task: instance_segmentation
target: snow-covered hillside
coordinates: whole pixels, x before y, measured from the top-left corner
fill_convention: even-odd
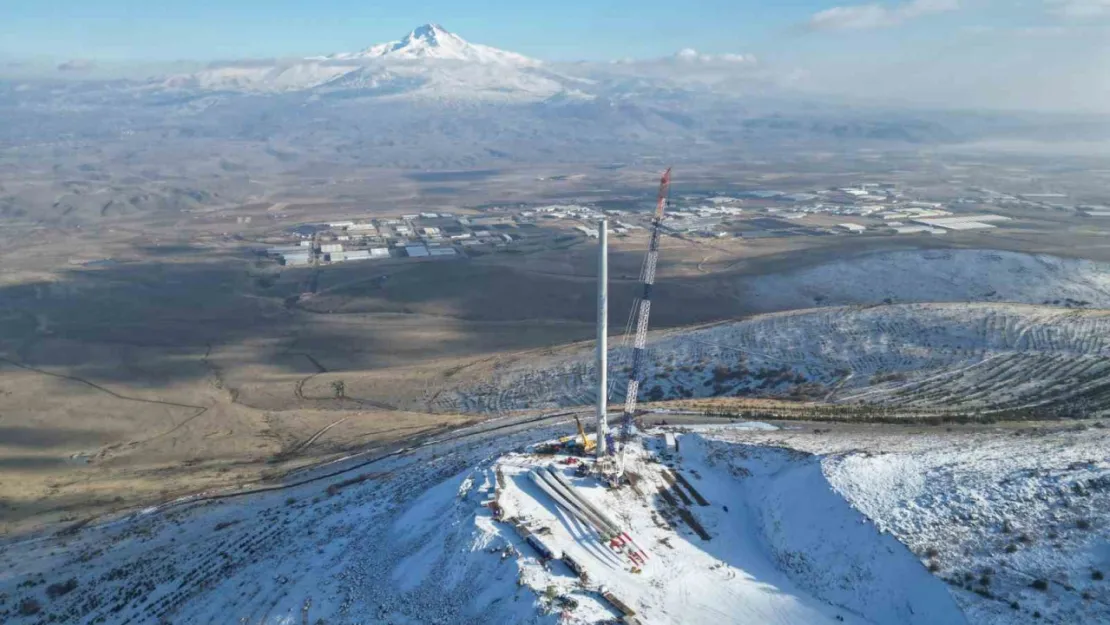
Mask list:
[[[0,543],[0,621],[8,625],[30,625],[42,622],[132,624],[188,623],[221,625],[243,622],[271,625],[368,622],[469,624],[556,623],[556,617],[539,613],[536,595],[518,588],[516,562],[499,553],[513,542],[481,530],[492,522],[482,505],[491,459],[509,449],[554,434],[554,430],[537,423],[510,427],[499,421],[447,436],[446,441],[405,452],[374,452],[294,476],[304,485],[237,498],[184,502],[142,511],[117,522]]]
[[[193,73],[171,76],[161,82],[162,87],[175,90],[269,92],[299,91],[319,86],[357,70],[354,66],[306,62],[302,63],[289,63],[232,65],[210,68]]]
[[[1101,309],[1110,308],[1110,263],[987,250],[889,252],[841,260],[793,272],[741,278],[745,306],[766,312],[807,308],[806,312],[772,314],[710,327],[653,332],[640,399],[651,400],[723,396],[746,396],[876,403],[924,410],[988,410],[1046,408],[1071,414],[1110,410],[1110,387],[1101,383],[1110,367],[1110,317]],[[592,404],[593,357],[588,344],[551,355],[515,357],[480,380],[459,383],[438,393],[432,405],[437,410],[493,412],[530,407]],[[624,345],[610,349],[612,400],[622,397],[632,352]],[[682,306],[682,302],[655,301],[653,306]]]
[[[880,528],[901,540],[948,585],[970,623],[997,625],[1037,622],[1068,624],[1108,622],[1110,614],[1110,498],[1110,465],[1105,450],[1110,438],[1106,429],[1057,427],[1053,430],[922,432],[899,429],[787,430],[768,432],[730,428],[703,431],[713,456],[730,466],[745,467],[766,452],[765,445],[779,445],[819,455],[822,471],[833,489]]]
[[[657,400],[722,396],[761,397],[852,403],[864,402],[927,412],[937,411],[1046,410],[1070,416],[1098,414],[1110,409],[1110,386],[1104,381],[1110,370],[1110,316],[1104,312],[1009,304],[911,304],[858,308],[832,308],[769,315],[696,329],[664,331],[650,335],[641,400]],[[437,393],[434,406],[439,409],[490,412],[528,407],[586,405],[595,401],[592,347],[583,344],[549,356],[514,358],[479,381],[465,382]],[[626,346],[610,349],[611,378],[615,382],[610,401],[620,401],[632,354]]]
[[[643,566],[631,567],[598,542],[595,535],[529,478],[529,471],[552,460],[527,454],[505,456],[496,466],[505,483],[496,497],[505,515],[540,533],[542,545],[576,563],[590,583],[606,587],[621,602],[631,606],[640,622],[665,624],[772,623],[844,623],[961,624],[965,620],[946,590],[907,549],[890,536],[881,534],[828,485],[817,459],[772,449],[736,450],[737,459],[743,457],[743,469],[721,465],[698,436],[681,438],[681,460],[667,468],[650,455],[631,454],[624,462],[637,487],[609,490],[590,477],[576,478],[558,464],[572,488],[615,519],[647,556]],[[576,597],[580,579],[563,566],[524,560],[522,579],[539,594],[552,587],[556,595]],[[612,617],[611,608],[580,600],[577,606],[563,608],[564,622],[593,622]],[[680,498],[694,490],[673,486],[673,475],[685,475],[706,505],[683,505]],[[704,535],[700,535],[682,516],[692,518]]]
[[[1110,263],[994,250],[910,250],[872,254],[830,262],[794,272],[755,277],[749,284],[745,298],[758,310],[767,312],[811,308],[817,306],[864,305],[881,303],[986,301],[1110,308]]]
[[[735,622],[811,623],[1011,625],[1038,617],[1049,623],[1103,622],[1110,615],[1105,572],[1110,566],[1110,545],[1106,540],[1110,469],[1104,458],[1106,430],[1034,432],[1018,437],[1012,432],[918,435],[897,429],[814,433],[770,428],[714,428],[680,436],[677,453],[665,451],[657,438],[646,443],[661,456],[634,452],[627,465],[637,484],[612,491],[555,463],[575,490],[607,511],[648,557],[637,567],[528,479],[528,471],[560,459],[528,453],[525,446],[573,429],[547,423],[496,421],[441,437],[422,446],[347,460],[292,476],[288,488],[225,499],[195,499],[143,511],[118,521],[0,542],[0,621],[16,625],[56,622],[120,624],[195,623],[430,623],[493,624],[611,622],[621,605],[637,613],[634,622],[712,624]]]

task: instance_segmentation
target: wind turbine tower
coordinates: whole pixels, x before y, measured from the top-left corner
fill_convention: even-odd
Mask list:
[[[596,452],[598,459],[607,455],[607,439],[608,431],[607,414],[608,392],[607,369],[608,281],[608,263],[607,218],[600,221],[598,228],[599,248],[598,273],[597,316],[597,351],[596,355],[598,376],[597,389],[597,417]]]

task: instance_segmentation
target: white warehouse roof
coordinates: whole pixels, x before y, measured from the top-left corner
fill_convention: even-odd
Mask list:
[[[923,219],[915,219],[915,223],[923,224],[928,226],[960,231],[964,230],[983,229],[995,228],[995,226],[988,222],[997,222],[1008,221],[1011,219],[1004,216],[987,214],[989,215],[967,216]]]
[[[283,256],[283,261],[285,265],[305,265],[310,264],[311,260],[309,255],[305,253],[300,254],[289,254]]]
[[[371,259],[370,251],[364,250],[353,250],[355,251],[336,252],[329,255],[330,262],[339,262],[355,260],[366,260]]]

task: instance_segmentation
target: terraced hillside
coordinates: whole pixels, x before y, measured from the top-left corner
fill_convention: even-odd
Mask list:
[[[975,304],[921,304],[831,308],[761,316],[744,321],[654,334],[651,338],[641,401],[722,396],[779,398],[834,403],[866,403],[924,411],[1034,411],[1041,415],[1077,416],[1110,411],[1110,312],[1041,306],[979,303]],[[482,379],[460,380],[452,388],[439,391],[431,407],[444,411],[496,412],[516,409],[590,404],[596,398],[590,383],[595,377],[591,345],[583,344],[552,353],[494,364]],[[622,400],[624,377],[630,366],[630,349],[619,347],[610,351],[613,402]]]
[[[743,299],[757,312],[807,309],[817,306],[864,305],[883,303],[936,302],[1002,302],[1061,306],[1071,308],[1110,307],[1110,264],[1095,261],[998,250],[915,250],[877,253],[842,259],[789,272],[759,275],[748,284]]]

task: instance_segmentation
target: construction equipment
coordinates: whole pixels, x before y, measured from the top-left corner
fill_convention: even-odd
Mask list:
[[[652,293],[658,257],[658,247],[663,216],[669,195],[671,168],[667,168],[661,178],[655,213],[653,217],[649,246],[642,273],[643,293],[638,303],[636,332],[633,347],[633,361],[626,393],[620,432],[620,439],[622,446],[627,444],[631,434],[642,372]]]
[[[534,483],[566,511],[597,532],[602,543],[608,545],[614,552],[629,558],[634,566],[643,567],[647,555],[632,539],[627,532],[621,529],[606,514],[580,495],[558,471],[550,467],[546,469],[535,469],[529,474]]]
[[[583,426],[577,414],[575,414],[574,417],[576,422],[578,433],[581,439],[582,448],[584,452],[589,453],[593,451],[596,445],[596,441],[592,441],[588,438]]]
[[[547,467],[547,474],[554,479],[553,485],[565,495],[570,501],[583,506],[586,512],[593,515],[597,519],[606,527],[616,533],[610,537],[611,547],[618,551],[628,549],[630,556],[634,563],[642,564],[647,555],[645,551],[639,547],[627,532],[623,531],[610,517],[578,492],[561,473],[552,467]]]

